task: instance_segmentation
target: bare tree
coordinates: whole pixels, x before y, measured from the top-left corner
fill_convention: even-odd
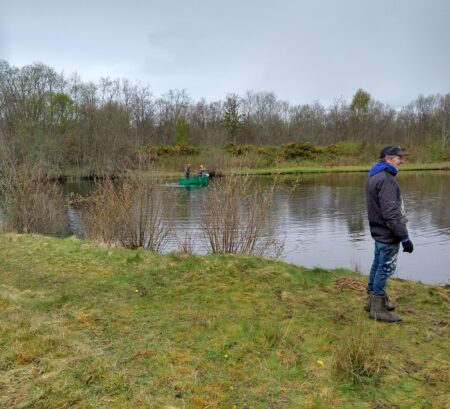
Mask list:
[[[439,103],[436,114],[437,120],[440,126],[440,137],[442,146],[447,147],[450,143],[450,93],[439,97]]]

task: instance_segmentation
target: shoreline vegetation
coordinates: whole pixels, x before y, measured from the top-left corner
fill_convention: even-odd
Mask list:
[[[269,167],[265,168],[235,168],[217,172],[216,171],[215,176],[225,176],[229,175],[242,176],[267,176],[311,174],[334,173],[367,173],[372,165],[352,165],[344,166],[340,165],[332,166],[324,166],[307,165],[303,166],[278,167],[278,168]],[[423,171],[450,171],[450,161],[435,163],[424,163],[404,164],[401,168],[401,172]],[[143,174],[149,177],[164,178],[179,178],[181,172],[155,170],[146,172]],[[72,177],[64,177],[64,180],[75,180],[81,177],[76,176]],[[122,175],[132,175],[133,172]],[[86,179],[92,178],[90,177],[83,177]]]
[[[209,173],[213,176],[236,175],[269,175],[329,173],[367,172],[372,164],[377,160],[379,152],[385,144],[370,144],[358,142],[343,141],[335,144],[320,146],[305,142],[294,142],[277,146],[260,146],[248,144],[240,145],[231,143],[221,148],[199,148],[188,145],[142,146],[132,154],[133,160],[129,159],[125,161],[123,166],[118,166],[115,172],[111,173],[84,168],[68,168],[61,173],[57,177],[63,180],[114,178],[130,175],[142,174],[158,177],[180,177],[185,164],[189,163],[194,170],[206,164]],[[450,170],[450,148],[432,145],[431,146],[405,147],[412,154],[402,167],[404,171]]]
[[[107,407],[112,408],[300,408],[350,407],[367,408],[447,408],[450,404],[448,388],[450,337],[448,323],[448,288],[405,280],[391,280],[389,291],[404,322],[394,325],[370,321],[363,310],[366,294],[362,290],[367,278],[349,270],[308,269],[279,261],[250,256],[218,255],[201,256],[181,253],[159,254],[153,252],[106,247],[72,237],[60,239],[41,235],[0,234],[0,310],[1,314],[0,383],[0,406],[15,408]]]
[[[284,175],[307,174],[332,173],[359,173],[368,172],[371,165],[319,165],[309,164],[309,165],[253,168],[241,167],[210,172],[215,176],[237,175],[260,176],[271,176]],[[177,179],[181,177],[182,171],[166,170],[161,170],[155,169],[144,171],[127,171],[112,175],[98,174],[77,170],[69,170],[61,175],[48,177],[48,180],[63,183],[68,181],[85,180],[112,179],[130,176],[137,173],[148,177],[165,178],[172,178]],[[444,162],[403,164],[401,171],[409,172],[414,171],[450,171],[450,161],[442,161]],[[180,162],[180,164],[188,161]]]
[[[229,173],[237,174],[260,175],[277,175],[311,173],[341,173],[364,172],[368,172],[371,165],[352,165],[344,166],[340,165],[316,166],[312,165],[310,166],[296,166],[288,167],[270,168],[252,169],[248,168],[234,169],[230,170]],[[401,171],[415,171],[438,170],[450,170],[450,161],[437,163],[408,164],[402,165]]]
[[[268,175],[316,173],[366,172],[377,159],[379,152],[384,144],[368,144],[357,142],[344,141],[336,144],[321,146],[317,146],[307,142],[294,142],[277,146],[238,145],[231,143],[222,148],[199,148],[188,145],[142,146],[133,155],[133,160],[124,161],[125,165],[117,167],[116,172],[109,173],[86,168],[67,168],[58,174],[60,179],[83,179],[110,178],[139,173],[161,177],[179,177],[182,173],[185,164],[189,163],[194,171],[202,165],[206,165],[209,173],[213,175]],[[401,168],[407,171],[438,170],[450,170],[450,148],[440,148],[406,147],[412,154]]]
[[[268,176],[273,175],[303,174],[326,173],[347,173],[368,172],[371,165],[351,165],[345,166],[341,165],[331,166],[333,165],[325,166],[306,165],[304,166],[286,166],[274,168],[273,167],[259,168],[235,168],[225,171],[221,171],[217,174],[224,175],[230,174],[237,175],[264,175]],[[404,164],[401,169],[403,171],[450,171],[450,161],[435,163],[426,163]],[[153,170],[153,171],[144,172],[149,176],[153,175],[159,177],[170,177],[179,178],[182,172]],[[68,180],[82,178],[100,178],[105,176],[93,175],[75,176],[75,173],[69,171],[68,175],[60,176],[61,180]],[[108,176],[113,178],[118,176]]]

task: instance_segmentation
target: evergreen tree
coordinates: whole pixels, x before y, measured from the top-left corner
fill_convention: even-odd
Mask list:
[[[362,89],[358,89],[354,96],[353,97],[352,102],[350,107],[353,113],[357,115],[358,116],[363,115],[368,113],[369,109],[369,105],[371,101],[371,97],[370,94]]]
[[[238,95],[232,94],[227,96],[224,105],[225,110],[224,119],[224,123],[229,136],[230,142],[236,143],[236,136],[239,130],[242,128],[243,124],[242,118],[239,112],[239,104]]]
[[[187,145],[188,143],[188,126],[184,115],[179,115],[177,119],[176,127],[174,137],[174,144],[177,145]]]

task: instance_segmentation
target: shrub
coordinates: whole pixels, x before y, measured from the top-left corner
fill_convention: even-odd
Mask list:
[[[12,163],[4,164],[4,169],[0,179],[0,194],[4,217],[2,229],[9,231],[14,231],[20,233],[34,233],[54,235],[60,235],[66,232],[68,221],[67,208],[61,186],[58,182],[54,182],[48,179],[39,164],[32,166],[25,164],[19,167]]]
[[[197,155],[200,153],[200,149],[196,147],[186,144],[179,144],[175,145],[166,145],[156,146],[148,145],[139,147],[137,151],[142,152],[149,154],[155,154],[158,156],[180,156]]]
[[[224,147],[225,151],[230,154],[234,156],[240,156],[249,153],[251,149],[251,145],[238,145],[234,143],[230,143]]]
[[[356,156],[361,154],[364,148],[364,143],[359,142],[345,141],[341,141],[334,145],[331,145],[327,148],[334,149],[336,154],[340,156]]]
[[[128,179],[119,184],[115,184],[110,180],[100,182],[81,210],[81,218],[87,238],[101,241],[109,245],[118,245],[133,249],[141,247],[153,251],[162,251],[174,234],[172,213],[175,201],[166,199],[164,192],[154,180]]]
[[[201,151],[197,148],[187,144],[179,144],[177,145],[171,146],[172,149],[166,149],[169,148],[168,146],[164,147],[168,152],[170,154],[178,156],[193,155],[198,155]],[[162,153],[163,149],[161,149]]]
[[[313,144],[306,142],[295,142],[282,145],[282,154],[284,158],[288,160],[291,159],[311,159],[317,156],[321,152],[319,148],[315,147]]]
[[[259,147],[257,151],[258,155],[261,156],[264,160],[266,165],[270,165],[274,163],[276,160],[277,156],[277,152],[276,148],[270,147]]]
[[[274,185],[267,189],[255,190],[251,184],[251,179],[247,176],[241,177],[233,175],[216,181],[203,195],[201,228],[206,246],[211,253],[226,253],[256,255],[279,255],[284,244],[275,237],[275,219],[269,219],[270,211],[274,203]]]
[[[445,148],[442,143],[438,138],[434,138],[428,137],[423,145],[421,150],[424,152],[426,157],[422,160],[425,161],[436,162],[449,160],[450,156],[450,147]],[[418,156],[416,153],[414,156]]]

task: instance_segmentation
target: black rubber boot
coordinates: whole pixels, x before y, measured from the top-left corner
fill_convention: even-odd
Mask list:
[[[367,292],[368,296],[367,299],[367,303],[364,309],[366,312],[370,312],[371,306],[371,295],[373,295],[373,293],[369,291]],[[387,303],[389,302],[389,297],[386,295],[385,294],[386,300],[386,307],[387,311],[394,311],[395,309],[395,305]]]
[[[369,314],[370,318],[380,321],[391,322],[400,322],[401,318],[386,309],[386,296],[378,296],[371,294],[371,306]]]

